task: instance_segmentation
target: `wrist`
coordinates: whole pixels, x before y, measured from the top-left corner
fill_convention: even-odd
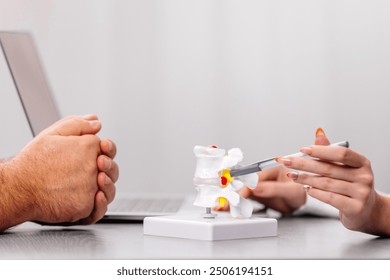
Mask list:
[[[375,204],[374,211],[372,211],[371,216],[373,223],[373,234],[381,236],[390,236],[390,197],[375,193],[376,198],[375,200]]]

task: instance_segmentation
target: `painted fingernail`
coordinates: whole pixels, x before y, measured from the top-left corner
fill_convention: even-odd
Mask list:
[[[286,176],[291,179],[294,180],[298,179],[298,173],[296,172],[290,172],[286,173]]]
[[[282,157],[279,157],[275,158],[275,161],[286,166],[290,166],[292,164],[291,159]]]
[[[305,154],[310,155],[312,154],[312,148],[308,147],[304,147],[300,149],[300,153],[301,152]]]
[[[316,131],[316,135],[315,133],[316,137],[321,136],[325,136],[325,133],[323,129],[322,128],[318,128]]]

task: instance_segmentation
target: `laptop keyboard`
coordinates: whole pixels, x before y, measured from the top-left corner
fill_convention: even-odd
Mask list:
[[[150,198],[152,199],[146,198],[122,198],[124,199],[119,198],[114,201],[110,208],[112,212],[121,212],[144,213],[161,213],[159,212],[168,213],[172,213],[177,212],[182,204],[183,200],[182,198],[166,198],[168,199],[160,198],[156,199]]]

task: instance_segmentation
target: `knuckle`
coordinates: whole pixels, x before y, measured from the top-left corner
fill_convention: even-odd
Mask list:
[[[305,164],[304,160],[303,160],[299,158],[291,158],[292,166],[294,166],[294,168],[300,169],[300,170],[305,168]]]
[[[333,183],[333,180],[329,177],[325,177],[323,178],[324,184],[324,189],[329,189],[329,185],[330,187]]]
[[[339,156],[340,158],[340,162],[344,162],[349,158],[350,154],[350,150],[345,148],[341,149],[340,150]]]
[[[367,185],[372,186],[374,181],[374,177],[372,173],[363,173],[365,174],[360,174],[359,177],[359,182],[360,180],[363,184]]]
[[[325,202],[331,204],[331,205],[335,202],[336,198],[336,194],[332,192],[329,192]]]
[[[334,171],[334,166],[330,164],[326,164],[323,168],[322,174],[326,177],[331,177]]]
[[[63,120],[72,120],[78,118],[78,116],[74,115],[70,115],[66,116]]]
[[[105,157],[104,155],[99,155],[97,159],[97,161],[100,167],[101,165],[102,169],[104,169]]]
[[[87,134],[82,136],[84,140],[85,144],[85,145],[90,146],[96,147],[96,145],[100,149],[99,145],[100,147],[100,141],[99,137],[95,135]]]
[[[370,171],[372,174],[372,165],[370,160],[369,159],[365,159],[364,165],[366,169]]]
[[[98,175],[98,180],[97,180],[99,187],[103,187],[105,184],[106,177],[104,176],[106,176],[104,172],[99,172]]]
[[[372,184],[373,186],[374,181],[374,177],[372,173],[368,173],[370,174],[366,174],[364,180],[365,178],[365,182],[371,186]]]
[[[75,126],[79,126],[83,124],[83,120],[76,116],[73,116],[69,118],[69,122],[70,122]]]
[[[299,174],[298,172],[298,180],[296,180],[303,183],[306,182],[308,180],[309,176],[308,174],[304,172],[300,172]]]
[[[357,190],[356,191],[359,197],[363,199],[363,200],[367,200],[368,196],[369,198],[370,193],[370,189],[366,188],[360,188]]]
[[[91,139],[89,140],[95,145],[100,145],[100,138],[96,135],[89,135]]]

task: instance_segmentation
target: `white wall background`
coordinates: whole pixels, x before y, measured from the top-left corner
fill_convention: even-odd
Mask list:
[[[0,30],[28,30],[34,35],[49,81],[62,115],[97,113],[105,126],[100,136],[115,139],[119,150],[117,160],[121,168],[121,176],[118,186],[119,192],[142,191],[193,192],[192,179],[194,168],[193,145],[200,144],[243,148],[246,163],[264,158],[294,152],[300,147],[311,144],[317,127],[323,127],[333,141],[348,139],[353,147],[371,159],[375,171],[377,188],[390,192],[389,156],[390,82],[390,1],[307,0],[291,1],[233,1],[223,0],[217,1],[83,0],[0,0]],[[2,155],[16,152],[29,134],[27,126],[20,122],[20,109],[4,105],[6,101],[13,104],[12,95],[1,86]],[[9,134],[24,136],[10,142]]]

